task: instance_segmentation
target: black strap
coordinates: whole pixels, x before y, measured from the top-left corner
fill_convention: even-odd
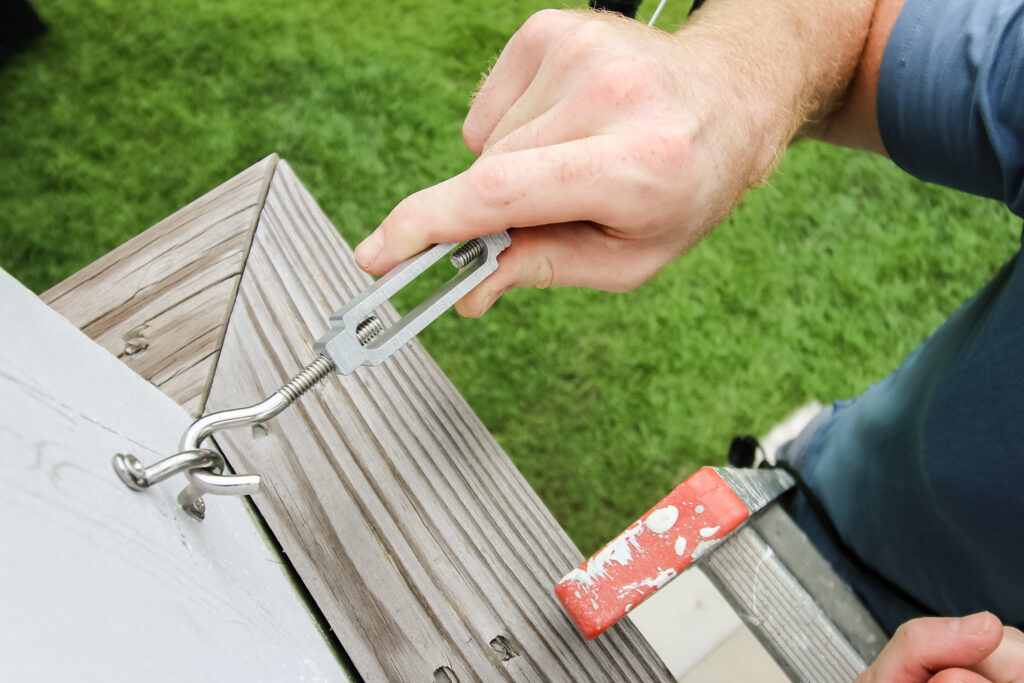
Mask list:
[[[629,18],[635,18],[636,12],[642,0],[590,0],[589,4],[592,9],[619,13]]]
[[[589,6],[594,9],[615,12],[619,13],[629,18],[635,18],[636,12],[642,0],[589,0]],[[704,2],[704,0],[694,0],[689,12],[691,13],[700,7]],[[681,3],[684,0],[674,0]]]

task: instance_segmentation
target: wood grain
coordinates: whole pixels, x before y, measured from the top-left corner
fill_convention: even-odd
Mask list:
[[[243,430],[222,433],[217,439],[236,471],[263,474],[264,489],[254,500],[363,677],[372,681],[469,680],[671,680],[668,672],[631,623],[619,623],[594,642],[585,642],[564,614],[551,591],[556,581],[583,558],[483,425],[418,342],[413,342],[379,368],[364,368],[347,377],[333,376],[269,424],[266,435]],[[370,281],[354,264],[352,253],[285,163],[279,162],[259,221],[209,397],[208,410],[221,410],[261,400],[313,358],[312,343],[324,330],[327,316]],[[395,320],[394,310],[381,312],[386,323]]]
[[[116,249],[43,294],[41,298],[98,343],[196,415],[202,414],[223,336],[252,237],[278,157],[271,155]]]

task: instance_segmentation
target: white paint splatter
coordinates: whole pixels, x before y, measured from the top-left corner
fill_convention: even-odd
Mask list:
[[[575,593],[574,593],[576,598],[581,599],[581,594],[579,591],[575,591]]]
[[[700,542],[694,550],[692,554],[692,560],[695,561],[701,557],[707,552],[711,550],[721,539],[714,539]]]
[[[632,609],[633,605],[631,604],[627,604],[625,607],[624,612],[627,613]]]
[[[571,580],[580,583],[588,582],[588,576],[582,569],[576,568],[567,574],[561,581],[563,583]]]
[[[657,509],[648,516],[645,522],[647,529],[656,534],[661,535],[669,531],[675,524],[678,518],[678,509],[673,505],[669,505],[665,507]]]
[[[679,536],[675,542],[675,551],[677,555],[682,556],[685,552],[687,540],[684,536]]]
[[[597,610],[599,607],[597,602],[593,599],[591,599],[591,603],[594,610]]]
[[[774,550],[770,547],[766,547],[758,561],[755,568],[751,590],[751,613],[755,616],[759,616],[760,577],[760,574],[763,567],[774,555]]]
[[[697,505],[695,508],[695,512],[698,514],[702,514],[705,510],[704,506],[702,505]]]
[[[595,581],[601,578],[607,578],[607,565],[614,563],[625,566],[632,562],[632,547],[641,548],[636,538],[643,532],[644,526],[638,522],[632,525],[588,560],[584,567],[575,569],[563,578],[561,582],[572,581],[588,589],[592,587]]]
[[[644,588],[652,588],[655,590],[659,589],[677,575],[676,569],[671,568],[660,570],[656,576],[625,585],[619,590],[619,599],[623,598],[631,592],[640,590]]]
[[[715,526],[713,527],[707,527],[700,529],[699,534],[704,538],[708,538],[714,535],[720,530],[720,526]]]

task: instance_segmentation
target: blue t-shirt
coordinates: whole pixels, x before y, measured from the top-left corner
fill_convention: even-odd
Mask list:
[[[831,417],[816,430],[805,455],[803,477],[826,509],[847,545],[889,583],[881,582],[855,568],[835,549],[802,500],[795,502],[792,514],[889,631],[921,612],[898,596],[900,589],[937,614],[958,615],[989,609],[1009,624],[1024,625],[1024,269],[1018,252],[981,291],[971,298],[889,376],[853,400],[837,403]],[[918,177],[1002,201],[1015,213],[1024,217],[1024,0],[908,0],[893,30],[884,55],[878,91],[878,118],[885,147],[898,166]]]

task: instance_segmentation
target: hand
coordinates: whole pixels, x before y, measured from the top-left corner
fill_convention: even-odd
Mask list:
[[[919,618],[902,625],[871,666],[857,679],[857,683],[923,683],[927,681],[938,683],[958,681],[965,683],[1006,683],[1024,681],[1024,635],[1018,629],[1003,626],[998,618],[987,611],[961,618]]]
[[[696,75],[699,58],[672,36],[630,20],[594,13],[547,11],[534,15],[510,41],[476,98],[463,127],[466,144],[481,157],[463,174],[405,199],[355,252],[365,270],[379,274],[432,243],[461,240],[515,226],[512,245],[500,258],[500,269],[457,306],[464,315],[481,315],[503,291],[520,286],[579,285],[618,291],[634,289],[719,221],[743,191],[766,172],[777,150],[757,132],[740,128],[724,115],[738,106],[735,95],[720,88],[699,89],[691,84],[708,80]]]
[[[462,129],[467,145],[480,158],[464,173],[409,197],[355,250],[358,263],[367,271],[378,275],[432,243],[458,241],[514,227],[512,246],[501,255],[498,270],[456,306],[462,315],[480,316],[502,293],[514,287],[568,285],[623,291],[637,287],[719,222],[748,187],[764,178],[807,114],[850,79],[867,28],[871,4],[866,0],[787,0],[763,5],[721,0],[697,13],[701,17],[674,36],[610,14],[546,10],[533,16],[512,38],[476,97]]]

